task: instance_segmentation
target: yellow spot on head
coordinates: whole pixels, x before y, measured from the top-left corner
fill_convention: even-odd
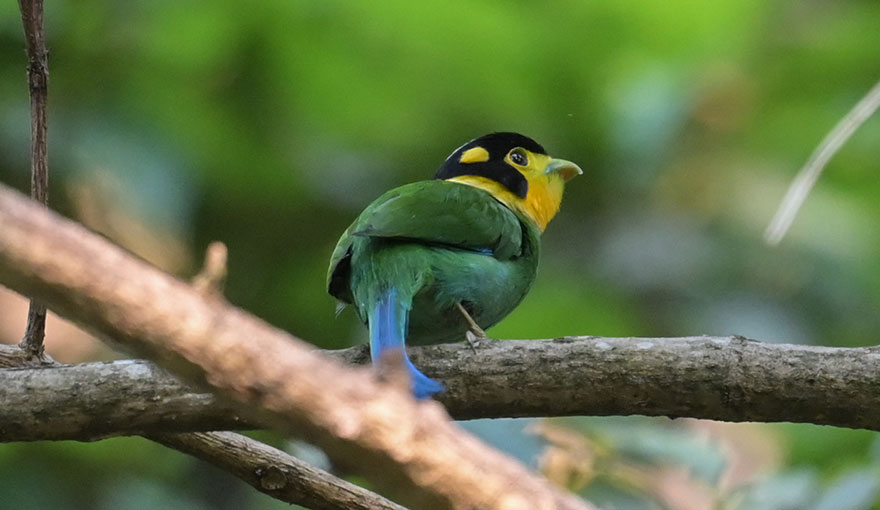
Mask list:
[[[474,147],[469,149],[462,154],[459,160],[460,162],[465,164],[470,163],[474,163],[485,162],[489,160],[490,156],[487,150],[481,147]]]

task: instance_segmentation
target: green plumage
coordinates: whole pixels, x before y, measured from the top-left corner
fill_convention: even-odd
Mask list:
[[[444,391],[443,385],[420,372],[407,357],[405,344],[429,344],[462,339],[469,328],[478,334],[500,321],[520,303],[535,279],[540,247],[540,232],[557,212],[565,182],[583,172],[575,163],[549,157],[543,147],[532,139],[516,133],[496,132],[471,140],[454,151],[435,174],[436,180],[418,182],[390,190],[368,206],[343,234],[332,254],[327,282],[329,293],[344,303],[353,304],[358,317],[369,326],[371,356],[374,362],[382,360],[386,353],[400,352],[410,377],[411,391],[419,399]]]
[[[368,323],[371,311],[390,290],[396,290],[396,297],[409,312],[405,335],[407,344],[426,344],[463,339],[469,325],[455,305],[460,302],[482,328],[491,327],[513,310],[527,293],[535,277],[540,248],[539,233],[535,226],[509,209],[484,190],[454,182],[434,180],[413,183],[389,191],[368,206],[343,234],[332,255],[328,277],[329,292],[343,302],[353,304],[360,319]]]

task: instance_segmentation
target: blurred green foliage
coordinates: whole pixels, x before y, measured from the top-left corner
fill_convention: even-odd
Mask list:
[[[183,278],[195,272],[206,243],[221,239],[230,249],[229,300],[319,346],[340,347],[362,342],[366,333],[349,312],[334,318],[334,305],[323,285],[328,256],[338,236],[364,205],[392,186],[430,177],[449,152],[469,139],[494,130],[516,130],[538,139],[555,155],[579,162],[587,174],[570,184],[562,212],[545,234],[545,254],[536,287],[517,312],[489,333],[502,338],[543,338],[568,334],[653,335],[740,334],[766,341],[851,346],[876,344],[880,327],[880,178],[880,121],[871,119],[832,161],[787,239],[776,249],[762,244],[761,233],[792,176],[825,134],[880,76],[880,4],[874,0],[830,2],[784,0],[549,2],[453,0],[442,4],[396,1],[147,2],[79,0],[46,4],[50,57],[51,204]],[[134,438],[97,443],[0,446],[0,508],[273,508],[279,505],[178,454]],[[876,434],[818,426],[762,426],[781,458],[738,492],[732,489],[716,500],[727,509],[878,508]],[[699,439],[689,427],[631,418],[563,422],[609,459],[626,460],[724,473],[733,457],[718,453],[717,439]],[[0,3],[0,181],[28,189],[28,112],[21,27],[15,2]],[[676,508],[652,491],[633,491],[599,471],[586,494],[616,508]],[[605,437],[622,422],[631,436]]]

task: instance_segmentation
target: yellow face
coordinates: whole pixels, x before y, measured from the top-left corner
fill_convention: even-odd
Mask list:
[[[448,180],[476,187],[486,191],[509,208],[519,212],[532,221],[539,230],[543,232],[547,225],[559,210],[566,181],[581,173],[580,168],[575,164],[562,160],[552,158],[545,154],[535,153],[520,147],[514,147],[504,157],[504,162],[517,171],[525,178],[528,184],[527,193],[523,199],[498,181],[483,176],[473,175],[462,175],[453,177]],[[475,147],[463,153],[460,159],[460,163],[474,163],[488,161],[489,153],[480,147]]]

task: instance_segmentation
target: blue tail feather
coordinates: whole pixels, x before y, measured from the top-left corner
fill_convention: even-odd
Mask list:
[[[402,351],[405,365],[410,375],[412,391],[416,398],[426,398],[436,393],[444,391],[444,385],[426,376],[415,367],[407,356],[405,348],[405,336],[407,327],[408,307],[398,296],[396,289],[389,289],[379,300],[370,312],[369,321],[371,358],[376,362],[386,350],[397,349]]]

